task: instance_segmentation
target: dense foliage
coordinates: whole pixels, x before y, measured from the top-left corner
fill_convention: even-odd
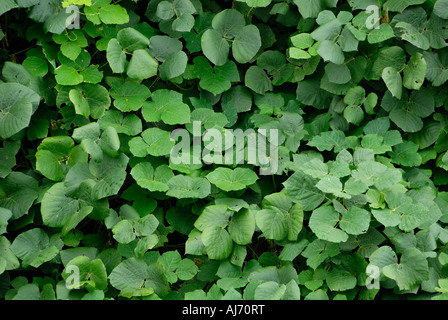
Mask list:
[[[249,0],[227,1],[193,0],[1,0],[0,5],[0,299],[384,299],[443,299],[448,297],[448,112],[448,0]],[[199,133],[235,129],[278,133],[278,153],[276,173],[260,174],[264,162],[220,163],[194,160],[194,142],[190,140],[192,164],[175,162],[170,153],[176,142],[169,138],[176,128],[193,134],[199,121]]]

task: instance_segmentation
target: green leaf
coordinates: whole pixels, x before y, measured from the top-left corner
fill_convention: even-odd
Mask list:
[[[147,50],[141,49],[137,49],[139,50],[134,51],[126,71],[129,78],[137,80],[142,80],[150,78],[157,75],[158,66],[158,62],[149,54]]]
[[[150,40],[144,35],[140,32],[133,28],[125,28],[118,31],[117,36],[117,41],[121,48],[129,52],[133,52],[141,49],[145,49],[149,46]]]
[[[114,239],[123,244],[127,244],[135,240],[136,236],[134,232],[134,227],[132,223],[128,220],[122,220],[113,226],[112,230]]]
[[[320,44],[317,49],[318,54],[326,61],[329,61],[337,65],[343,64],[345,60],[345,57],[343,52],[341,48],[336,44],[332,41],[328,40],[323,40]]]
[[[231,216],[231,211],[229,211],[227,205],[221,204],[223,205],[212,205],[205,207],[198,219],[195,221],[194,226],[197,230],[203,231],[207,228],[217,227],[222,228],[226,227],[228,225],[230,216]]]
[[[174,197],[179,199],[190,198],[197,198],[201,199],[206,197],[210,194],[211,190],[210,184],[208,180],[203,178],[194,178],[187,176],[180,175],[176,175],[167,182],[169,190],[167,193],[168,196]]]
[[[393,163],[396,163],[403,166],[417,166],[421,165],[422,161],[421,157],[417,152],[419,148],[416,144],[410,141],[406,141],[393,147],[394,151],[391,155],[391,159]]]
[[[64,177],[64,168],[66,164],[64,164],[68,159],[70,153],[74,146],[74,141],[70,137],[64,136],[59,137],[49,137],[43,140],[37,149],[36,158],[36,169],[46,177],[54,181],[61,181]]]
[[[273,91],[273,86],[271,81],[266,74],[263,69],[257,66],[251,66],[247,71],[245,75],[245,85],[251,89],[255,92],[259,94],[264,94],[268,91]]]
[[[22,260],[22,266],[26,267],[30,265],[36,268],[46,262],[51,260],[59,253],[59,249],[55,245],[56,243],[52,242],[43,229],[35,228],[19,234],[12,244],[11,249],[14,254]]]
[[[206,253],[210,259],[223,260],[230,256],[232,252],[233,248],[233,242],[227,230],[220,228],[215,228],[207,228],[203,231],[201,235],[201,239],[205,246]]]
[[[95,200],[102,199],[117,194],[122,186],[127,175],[126,169],[128,164],[129,158],[123,154],[118,155],[120,156],[114,157],[104,155],[103,161],[99,163],[93,162],[95,161],[89,163],[89,170],[96,179],[96,182],[92,189],[92,198]]]
[[[268,7],[271,2],[271,0],[240,0],[238,1],[244,2],[250,7]]]
[[[402,79],[400,74],[395,68],[391,67],[387,67],[383,69],[382,78],[392,95],[398,99],[401,99],[402,91]]]
[[[261,37],[259,31],[257,27],[253,25],[247,25],[240,30],[235,36],[232,46],[232,53],[236,61],[243,64],[249,62],[257,53],[261,46]]]
[[[368,35],[367,39],[369,43],[374,44],[383,42],[391,38],[395,37],[394,31],[390,24],[385,23],[381,23],[378,28],[373,29]]]
[[[112,286],[121,291],[121,294],[128,297],[135,296],[148,296],[154,292],[161,297],[165,296],[168,292],[169,288],[168,282],[165,276],[163,266],[158,263],[147,264],[142,260],[131,258],[122,262],[114,268],[109,276],[109,279]]]
[[[343,231],[337,228],[336,227],[340,220],[338,212],[331,206],[323,206],[313,211],[313,212],[309,221],[309,225],[312,231],[316,234],[318,238],[324,240],[337,243],[344,242],[348,239],[348,235]]]
[[[285,194],[279,193],[275,193],[265,197],[263,200],[263,210],[257,211],[255,217],[257,225],[262,231],[265,237],[269,239],[280,240],[287,238],[291,241],[296,241],[299,233],[302,228],[303,218],[303,212],[301,204],[294,204]]]
[[[214,184],[219,188],[225,191],[235,191],[243,189],[250,185],[254,184],[258,180],[258,176],[251,170],[246,168],[240,168],[232,169],[220,167],[209,173],[206,177],[210,182]]]
[[[410,290],[416,284],[420,282],[429,278],[429,272],[428,263],[425,256],[416,248],[407,248],[403,253],[400,259],[400,262],[397,261],[393,264],[389,264],[382,268],[382,273],[389,278],[395,280],[400,290]]]
[[[443,19],[448,19],[448,1],[444,0],[437,0],[435,4],[434,5],[434,14]]]
[[[231,237],[233,241],[237,244],[244,245],[248,244],[252,242],[252,238],[255,231],[255,219],[252,213],[248,209],[244,209],[238,212],[233,215],[229,224],[228,230]]]
[[[13,213],[12,220],[14,220],[26,215],[34,203],[38,196],[38,183],[36,179],[21,172],[13,172],[0,181],[0,207],[8,209]]]
[[[345,133],[339,130],[335,130],[333,131],[323,132],[319,135],[314,136],[308,143],[308,145],[315,147],[320,151],[329,151],[333,149],[338,150],[343,147],[345,140]]]
[[[142,133],[141,137],[136,137],[130,140],[129,143],[130,151],[136,156],[140,157],[144,157],[149,154],[155,156],[162,156],[170,154],[171,150],[175,143],[170,139],[170,132],[162,130],[158,128],[149,128]]]
[[[355,276],[346,270],[340,268],[336,268],[329,271],[325,279],[328,286],[332,291],[344,291],[349,290],[355,288],[357,284],[357,280]]]
[[[319,189],[315,187],[316,182],[313,178],[299,171],[297,171],[287,180],[283,183],[286,189],[287,194],[295,203],[300,203],[305,211],[310,211],[318,207],[324,200],[325,196]]]
[[[309,33],[300,33],[291,37],[290,39],[293,46],[298,48],[301,49],[306,49],[310,47],[314,44],[314,40]]]
[[[163,165],[159,166],[155,169],[149,162],[142,162],[133,167],[131,171],[131,175],[136,181],[138,185],[151,191],[158,191],[163,192],[168,191],[168,187],[167,183],[174,175],[171,169],[167,165]]]
[[[8,138],[12,136],[29,125],[31,117],[36,110],[41,98],[32,90],[18,83],[1,83],[0,88],[0,137],[4,139]]]
[[[107,274],[106,269],[103,262],[99,259],[95,259],[91,261],[89,257],[83,256],[79,256],[74,258],[67,263],[62,275],[66,282],[71,274],[71,272],[66,270],[70,270],[75,266],[79,272],[79,283],[74,283],[74,286],[81,286],[87,284],[95,288],[100,290],[104,290],[108,285],[107,278]]]
[[[228,55],[230,50],[230,46],[228,42],[222,35],[220,32],[214,29],[207,29],[203,34],[201,40],[201,44],[202,50],[205,56],[214,64],[219,66],[225,64],[227,61]]]
[[[110,94],[114,100],[114,106],[121,111],[124,112],[136,111],[141,108],[146,99],[150,97],[151,93],[149,89],[145,86],[141,84],[131,81],[126,81],[125,83],[117,87],[113,87]]]
[[[403,71],[403,85],[408,89],[415,90],[419,90],[423,84],[427,70],[427,65],[425,60],[422,54],[417,52],[410,59],[406,67]]]
[[[126,65],[127,63],[126,54],[117,39],[111,39],[108,44],[107,49],[106,57],[110,67],[114,73],[121,73],[125,72]]]
[[[108,24],[124,24],[129,22],[129,16],[125,8],[124,8],[119,5],[112,4],[108,4],[103,6],[102,6],[99,11],[99,17],[103,23]]]
[[[168,57],[160,67],[160,76],[162,80],[169,80],[178,77],[184,73],[187,65],[188,58],[184,51],[178,51]]]
[[[184,124],[190,122],[190,109],[188,105],[183,102],[182,94],[175,91],[164,89],[159,89],[152,94],[152,102],[145,102],[142,109],[142,114],[146,121],[162,121],[168,124]]]
[[[45,76],[48,72],[48,62],[43,59],[39,57],[35,56],[28,56],[23,62],[23,66],[29,71],[31,75],[39,77],[41,77]]]
[[[83,76],[78,73],[78,71],[71,67],[65,65],[61,65],[55,70],[56,76],[56,80],[60,85],[69,86],[74,86],[79,84],[83,82],[84,80]]]
[[[340,228],[349,234],[354,235],[359,235],[367,232],[369,228],[370,220],[370,213],[363,209],[353,206],[349,210],[342,214],[342,217],[340,221]]]
[[[347,65],[343,64],[335,64],[331,62],[325,66],[325,71],[328,76],[330,81],[334,83],[341,84],[348,83],[351,79],[351,73]]]
[[[11,244],[7,238],[3,236],[0,236],[0,252],[2,253],[3,269],[6,270],[12,270],[17,269],[20,265],[20,263],[18,259],[11,249]]]
[[[389,0],[383,5],[384,9],[387,9],[392,12],[402,12],[409,6],[421,4],[425,2],[425,0]]]

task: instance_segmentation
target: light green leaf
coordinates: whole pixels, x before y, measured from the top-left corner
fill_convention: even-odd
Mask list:
[[[145,296],[152,294],[154,292],[161,297],[165,296],[168,293],[169,285],[164,273],[164,267],[159,263],[148,264],[142,260],[131,258],[122,262],[114,268],[109,276],[109,279],[112,286],[126,294],[126,296],[133,296],[137,294]],[[151,290],[145,290],[139,294],[138,294],[141,289],[153,289]]]
[[[403,85],[408,89],[415,90],[419,90],[423,84],[427,70],[427,65],[425,60],[422,54],[417,52],[410,59],[406,67],[403,71]]]
[[[102,5],[99,11],[99,17],[103,23],[108,24],[124,24],[129,22],[129,16],[125,8],[121,7],[120,5],[112,4],[107,4],[103,6]]]
[[[142,109],[142,114],[146,121],[162,121],[168,124],[184,124],[190,122],[190,109],[188,105],[183,102],[183,96],[178,92],[165,89],[159,89],[152,94],[152,102],[145,102]]]
[[[443,19],[448,19],[448,1],[446,0],[437,0],[435,4],[434,5],[434,14]]]
[[[159,68],[160,72],[160,76],[162,80],[169,80],[182,75],[185,71],[187,64],[188,58],[184,51],[179,51],[169,56]]]
[[[151,191],[158,191],[163,192],[168,191],[168,185],[166,184],[174,175],[171,169],[166,165],[161,165],[154,169],[150,162],[142,162],[133,167],[131,171],[131,175],[136,181],[138,185]]]
[[[83,76],[78,73],[78,71],[71,67],[64,65],[59,66],[55,71],[56,75],[56,81],[61,85],[68,86],[72,86],[77,85],[83,82],[84,79]]]
[[[338,212],[331,206],[325,206],[314,210],[310,218],[309,222],[309,226],[319,239],[337,243],[344,242],[348,239],[348,235],[343,231],[337,228],[336,227],[340,220]]]
[[[245,168],[240,168],[232,169],[220,167],[209,173],[206,177],[210,182],[214,184],[219,188],[225,191],[235,191],[243,189],[250,185],[254,183],[259,179],[256,173],[249,169]]]
[[[214,29],[207,29],[203,34],[201,40],[201,44],[202,50],[205,56],[214,64],[219,66],[225,64],[230,50],[230,46],[228,42],[222,35],[220,32]]]
[[[54,244],[50,242],[50,239],[43,229],[35,228],[24,232],[17,236],[11,246],[11,249],[14,254],[22,260],[22,266],[26,267],[30,265],[36,268],[46,262],[51,260],[59,253],[59,249]]]
[[[232,252],[233,248],[233,242],[227,230],[220,228],[212,228],[207,228],[202,232],[201,239],[205,246],[206,253],[210,259],[223,260],[230,256]]]
[[[197,198],[201,199],[206,197],[210,194],[211,190],[210,184],[208,180],[203,178],[194,178],[187,176],[180,175],[176,175],[167,182],[169,190],[166,195],[180,199],[187,198]]]
[[[170,138],[170,133],[161,129],[155,127],[147,129],[143,132],[141,137],[136,137],[130,140],[129,143],[130,151],[136,156],[140,157],[144,157],[149,154],[155,156],[161,156],[166,155],[170,153],[174,143]]]
[[[117,39],[111,39],[108,44],[107,49],[106,57],[110,67],[114,73],[121,73],[125,72],[125,68],[127,63],[126,55],[123,48],[120,45]]]
[[[147,50],[143,49],[139,49],[134,51],[128,66],[127,69],[127,75],[132,79],[138,80],[142,80],[150,78],[157,75],[158,66],[158,62],[149,54]]]
[[[133,28],[125,28],[120,30],[117,34],[117,39],[118,43],[122,49],[129,52],[133,52],[137,50],[145,49],[149,46],[150,40],[144,35],[140,32]]]
[[[382,273],[389,278],[395,280],[400,290],[410,290],[416,284],[429,278],[429,272],[428,263],[425,256],[416,248],[407,248],[403,253],[400,259],[400,263],[396,262],[395,264],[390,264],[382,268]]]
[[[349,234],[355,235],[359,235],[367,232],[370,224],[370,216],[369,212],[363,209],[353,206],[349,210],[342,214],[342,217],[340,221],[340,228]]]
[[[345,59],[344,53],[340,47],[332,41],[328,40],[323,40],[320,44],[317,49],[318,54],[326,61],[329,61],[335,64],[339,65],[344,63]]]
[[[232,239],[236,243],[241,245],[245,245],[251,243],[253,235],[255,231],[255,219],[252,213],[248,209],[244,209],[238,212],[233,215],[229,224],[228,230],[230,235]]]
[[[402,79],[400,74],[395,68],[391,67],[387,67],[383,69],[382,78],[392,95],[398,99],[401,99],[402,91]]]

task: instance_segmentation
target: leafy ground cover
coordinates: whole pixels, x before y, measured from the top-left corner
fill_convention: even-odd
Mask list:
[[[192,0],[2,0],[0,6],[0,299],[43,299],[248,299],[370,300],[375,299],[444,299],[448,297],[448,137],[448,48],[448,0],[250,0],[228,1]],[[171,152],[176,143],[170,138],[177,128],[189,133],[242,131],[275,132],[278,146],[268,157],[277,164],[273,174],[260,174],[264,161],[250,161],[249,150],[240,163],[196,160],[194,139],[188,142],[187,163],[174,160]],[[206,144],[205,150],[216,150],[224,141]]]

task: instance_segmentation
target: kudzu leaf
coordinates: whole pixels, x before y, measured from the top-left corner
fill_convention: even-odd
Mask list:
[[[168,293],[169,285],[164,273],[163,266],[159,263],[148,264],[142,260],[134,258],[130,258],[123,261],[113,269],[109,277],[111,285],[122,292],[126,296],[148,296],[154,292],[158,295],[162,297]]]
[[[392,95],[398,99],[401,99],[402,91],[402,79],[400,74],[395,68],[391,67],[387,67],[383,69],[382,78]]]
[[[118,31],[117,36],[117,41],[123,52],[125,50],[129,52],[133,52],[137,50],[145,49],[149,46],[150,40],[144,35],[135,29],[133,28],[125,28]]]
[[[395,280],[400,290],[408,290],[412,288],[416,283],[429,279],[429,272],[428,263],[426,258],[421,251],[416,248],[407,248],[403,253],[400,258],[400,262],[383,267],[382,272],[387,277]]]
[[[219,188],[225,191],[235,191],[243,189],[250,185],[254,183],[258,180],[258,176],[251,170],[246,168],[240,168],[232,169],[220,167],[216,169],[210,173],[206,176],[209,181],[214,184]]]
[[[152,102],[145,102],[142,109],[142,114],[146,121],[162,121],[168,124],[184,124],[189,122],[191,112],[189,106],[182,101],[182,94],[175,91],[164,89],[156,90],[152,95]]]
[[[434,5],[434,13],[439,17],[443,19],[448,19],[448,1],[444,0],[437,0],[435,4]]]
[[[131,171],[132,176],[136,181],[138,185],[151,191],[158,191],[163,192],[168,191],[168,185],[166,184],[174,175],[171,169],[166,165],[158,166],[155,170],[149,162],[143,162],[136,165]]]
[[[55,257],[59,252],[59,248],[55,246],[56,243],[52,242],[46,232],[38,227],[19,234],[12,244],[11,249],[14,254],[22,260],[22,265],[25,267],[30,265],[36,268]]]
[[[111,39],[108,44],[106,56],[110,67],[114,73],[121,73],[125,72],[126,67],[127,63],[126,54],[117,39]]]
[[[324,201],[325,197],[323,193],[319,189],[315,187],[316,182],[313,178],[307,175],[297,171],[287,180],[283,183],[286,189],[287,195],[296,203],[300,203],[305,211],[309,211],[316,208]]]
[[[230,46],[226,39],[223,37],[221,33],[214,29],[209,29],[204,32],[201,39],[201,44],[202,50],[204,54],[210,61],[216,65],[223,65],[227,60],[230,49]]]
[[[204,244],[207,254],[210,259],[223,260],[230,256],[232,252],[233,246],[233,242],[227,230],[220,228],[206,228],[201,235],[201,239]]]
[[[232,53],[236,61],[243,64],[249,62],[257,53],[261,46],[261,39],[259,31],[257,27],[253,25],[247,25],[240,30],[235,36],[232,46]]]
[[[207,179],[196,177],[198,178],[193,178],[188,176],[180,175],[176,175],[167,182],[167,184],[169,189],[166,195],[180,199],[187,198],[197,198],[201,199],[207,197],[211,191],[211,187],[209,182]]]
[[[61,85],[68,86],[72,86],[77,85],[83,82],[84,79],[82,75],[79,74],[78,71],[71,67],[65,65],[61,65],[55,70],[56,76],[56,81]]]
[[[149,89],[145,86],[141,84],[131,81],[126,81],[125,83],[117,87],[113,87],[110,92],[111,97],[114,98],[114,106],[118,109],[123,112],[135,111],[141,108],[146,99],[150,97],[151,93]]]
[[[68,159],[70,153],[74,146],[74,141],[69,137],[63,136],[61,137],[49,137],[43,140],[37,149],[36,158],[36,169],[48,178],[54,181],[59,181],[63,180],[64,176],[64,171],[65,163]]]
[[[129,16],[125,8],[121,7],[120,5],[112,4],[108,4],[103,6],[102,6],[99,11],[99,17],[103,23],[108,24],[124,24],[129,22]]]
[[[329,206],[325,206],[314,210],[310,218],[309,222],[309,226],[319,239],[337,243],[344,242],[348,239],[348,235],[343,231],[337,228],[336,227],[340,219],[339,214],[333,207]]]
[[[153,77],[153,76],[157,75],[158,67],[158,62],[149,54],[147,50],[143,49],[139,49],[134,51],[126,71],[129,78],[137,80],[142,80]]]
[[[161,79],[165,80],[169,80],[178,77],[184,73],[187,65],[188,58],[184,51],[179,51],[169,56],[162,65],[161,63],[159,70],[160,70],[160,75]]]
[[[130,140],[129,143],[130,151],[136,156],[140,157],[144,157],[149,154],[156,156],[160,156],[169,154],[171,150],[174,145],[174,142],[170,140],[170,132],[162,130],[158,128],[149,128],[143,132],[141,137],[136,137]]]
[[[417,52],[410,59],[406,67],[403,71],[403,85],[408,89],[419,90],[423,84],[427,70],[427,65],[425,60],[422,54]]]
[[[363,209],[353,206],[349,210],[342,214],[342,217],[340,221],[340,228],[349,234],[356,235],[366,233],[369,228],[370,222],[370,213]]]
[[[326,61],[329,61],[337,65],[343,64],[345,60],[345,57],[343,52],[341,48],[336,44],[332,41],[328,40],[325,40],[321,41],[319,46],[317,49],[318,54]]]
[[[247,71],[245,77],[245,85],[256,93],[263,94],[268,91],[273,91],[273,86],[271,81],[266,74],[263,69],[257,66],[251,66]]]

